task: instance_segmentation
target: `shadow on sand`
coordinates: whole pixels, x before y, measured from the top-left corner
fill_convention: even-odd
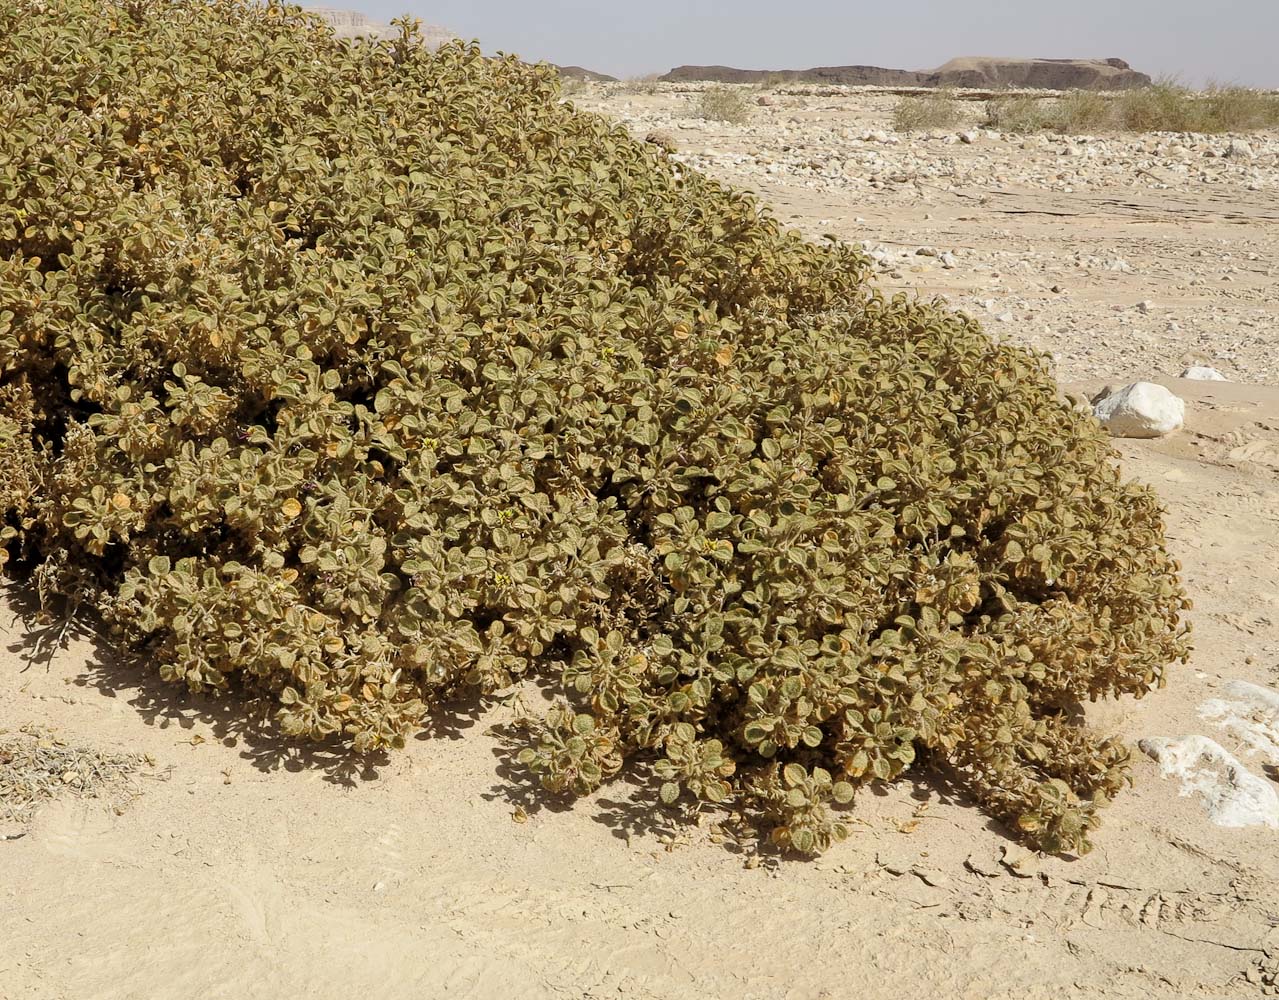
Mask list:
[[[5,601],[16,617],[12,625],[19,637],[6,647],[24,660],[23,670],[50,666],[55,655],[70,649],[72,643],[87,648],[84,663],[70,682],[78,687],[92,689],[107,698],[124,700],[148,725],[190,731],[199,724],[209,729],[215,739],[238,748],[241,756],[263,772],[321,772],[328,781],[348,787],[378,777],[378,769],[388,762],[387,754],[354,755],[338,740],[304,743],[281,735],[273,722],[274,698],[244,685],[234,685],[227,692],[190,692],[180,685],[162,680],[142,655],[114,649],[95,617],[75,609],[43,610],[30,587],[10,586],[5,590]]]
[[[339,739],[303,742],[281,735],[272,718],[277,706],[270,694],[241,685],[226,692],[190,692],[159,677],[141,655],[113,650],[95,619],[84,612],[54,615],[42,610],[31,588],[10,585],[3,596],[20,627],[19,638],[7,648],[22,658],[24,671],[51,664],[53,657],[75,643],[91,650],[73,683],[109,698],[122,698],[151,726],[191,731],[200,723],[262,772],[321,773],[327,781],[349,788],[375,779],[391,759],[385,752],[357,756]],[[545,791],[516,760],[520,751],[530,744],[530,730],[514,721],[490,726],[484,734],[493,739],[497,782],[481,795],[487,801],[502,801],[529,817],[544,810],[554,813],[583,808],[620,839],[653,838],[668,844],[681,838],[698,819],[709,820],[720,831],[724,848],[732,853],[757,855],[771,865],[789,857],[738,812],[683,800],[669,807],[659,801],[649,759],[633,758],[600,790],[581,803],[574,796]],[[919,765],[893,786],[870,784],[859,795],[891,796],[907,785],[911,799],[922,805],[936,803],[981,811],[981,806],[956,770],[922,752]],[[416,740],[462,740],[487,718],[500,698],[460,697],[431,708]],[[1018,843],[1015,831],[1000,821],[989,817],[984,827],[1006,843]],[[529,680],[535,692],[547,702],[556,691],[545,678]],[[847,820],[856,817],[855,806],[845,807]]]

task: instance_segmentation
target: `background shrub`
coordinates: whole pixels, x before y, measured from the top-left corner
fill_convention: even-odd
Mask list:
[[[177,685],[269,698],[285,734],[343,739],[357,752],[401,744],[432,702],[505,690],[536,674],[562,692],[520,759],[549,789],[587,793],[637,753],[648,757],[662,799],[736,800],[786,846],[812,853],[847,832],[836,809],[866,783],[896,779],[925,752],[1038,846],[1083,849],[1097,809],[1122,784],[1127,750],[1078,724],[1077,701],[1149,690],[1187,649],[1179,615],[1185,603],[1151,492],[1120,481],[1107,439],[1063,399],[1037,356],[991,342],[971,318],[868,288],[868,260],[846,244],[806,244],[748,198],[685,169],[606,122],[560,103],[555,73],[454,43],[432,54],[404,24],[398,41],[342,43],[300,9],[228,0],[15,0],[0,14],[0,546],[46,601],[61,596],[96,608],[121,644]]]
[[[1214,134],[1251,131],[1279,127],[1279,95],[1240,87],[1211,87],[1204,91],[1195,91],[1168,80],[1150,86],[1117,92],[1072,91],[1057,99],[1025,95],[988,101],[986,126],[1009,132],[1028,132],[1047,129],[1069,134],[1122,131],[1135,132],[1188,132]]]
[[[696,104],[696,116],[707,120],[728,122],[734,124],[743,124],[750,118],[750,108],[746,99],[737,89],[726,86],[713,86],[703,90]]]
[[[1034,96],[1022,95],[1018,96],[995,98],[986,103],[986,112],[985,127],[1011,133],[1027,133],[1055,127],[1057,122],[1043,99]]]
[[[904,97],[894,106],[892,123],[895,130],[903,132],[953,128],[962,122],[963,116],[958,102],[951,92],[939,91],[934,93]]]

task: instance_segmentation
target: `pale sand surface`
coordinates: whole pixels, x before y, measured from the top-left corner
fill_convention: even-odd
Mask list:
[[[1134,787],[1108,811],[1095,852],[1080,860],[1027,856],[987,817],[929,777],[858,797],[855,835],[814,864],[752,855],[717,838],[714,814],[690,827],[632,801],[635,787],[621,780],[568,811],[528,796],[505,776],[491,726],[510,718],[509,710],[439,718],[440,733],[361,773],[347,774],[323,751],[300,756],[240,722],[242,704],[194,697],[113,663],[108,651],[74,635],[48,662],[27,663],[32,640],[12,613],[0,615],[0,731],[36,723],[77,744],[152,755],[137,798],[117,816],[100,802],[64,798],[43,807],[23,837],[0,841],[0,999],[9,1000],[154,1000],[359,997],[898,998],[920,995],[995,1000],[1059,997],[1156,998],[1261,996],[1279,968],[1279,829],[1215,827],[1200,802],[1138,753]],[[992,296],[990,271],[972,267],[1011,246],[1043,255],[1044,271],[1009,272],[998,294],[1025,301],[1016,323],[993,323],[1003,335],[1060,351],[1064,376],[1081,392],[1124,377],[1156,377],[1188,399],[1188,429],[1165,441],[1120,443],[1126,472],[1153,484],[1167,503],[1171,540],[1195,603],[1196,654],[1152,697],[1090,708],[1092,723],[1130,738],[1208,734],[1271,781],[1279,772],[1198,713],[1232,679],[1279,688],[1279,391],[1274,374],[1276,230],[1274,192],[1186,187],[1175,196],[1195,213],[1174,215],[1167,191],[1016,192],[1019,205],[1059,204],[1078,216],[991,215],[957,195],[916,203],[897,191],[849,198],[782,179],[764,193],[798,224],[861,239],[981,246],[953,269],[883,275],[886,284],[919,284],[964,300]],[[1152,324],[1120,325],[1110,306],[1150,299],[1184,330],[1257,334],[1231,359],[1207,358],[1245,385],[1169,380],[1197,344]],[[1230,289],[1177,286],[1223,246],[1260,256]],[[1078,243],[1097,256],[1125,254],[1137,272],[1083,272],[1062,262],[1064,248]],[[1077,337],[1041,335],[1065,311],[1079,319]],[[1072,279],[1066,308],[1047,289],[1059,266]],[[1149,338],[1106,349],[1098,345],[1135,329]],[[1254,329],[1230,319],[1267,319]]]

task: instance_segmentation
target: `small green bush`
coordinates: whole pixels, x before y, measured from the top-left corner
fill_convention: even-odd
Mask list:
[[[1121,482],[1107,438],[1063,399],[1039,357],[991,342],[971,318],[870,288],[868,259],[845,244],[812,245],[787,232],[753,200],[690,171],[608,123],[561,103],[555,73],[455,43],[429,52],[406,23],[398,40],[344,44],[301,9],[229,0],[13,0],[0,15],[0,551],[41,593],[96,607],[118,642],[174,685],[267,698],[284,734],[345,741],[358,753],[402,744],[430,706],[466,693],[481,698],[537,677],[562,692],[520,759],[549,790],[589,793],[637,754],[649,758],[661,799],[733,800],[788,847],[813,853],[847,832],[836,808],[867,783],[895,780],[926,754],[1036,846],[1082,850],[1100,805],[1123,784],[1127,750],[1078,724],[1077,701],[1149,691],[1186,649],[1183,594],[1151,491]]]
[[[696,109],[696,116],[711,121],[720,121],[736,124],[743,124],[750,119],[750,108],[744,96],[737,89],[727,86],[712,86],[702,92],[697,102]]]
[[[893,126],[896,131],[906,132],[953,128],[962,122],[963,116],[958,102],[952,94],[947,91],[918,96],[908,96],[899,100],[893,111]]]

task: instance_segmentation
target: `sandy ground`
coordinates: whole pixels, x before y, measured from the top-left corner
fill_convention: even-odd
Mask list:
[[[929,775],[858,798],[855,836],[813,863],[762,856],[724,836],[712,812],[687,826],[635,799],[635,787],[621,780],[568,811],[528,794],[507,778],[497,726],[510,710],[439,715],[435,735],[357,773],[326,752],[301,753],[262,734],[234,701],[195,698],[112,663],[109,652],[74,631],[51,657],[32,661],[34,637],[12,601],[0,618],[0,730],[35,724],[99,750],[150,754],[132,801],[116,810],[69,794],[42,807],[28,826],[0,825],[0,999],[117,1000],[383,997],[888,998],[922,994],[985,1000],[1273,996],[1279,968],[1279,829],[1214,825],[1203,801],[1138,753],[1134,788],[1109,810],[1094,853],[1082,859],[1042,858],[1019,849],[998,826]],[[794,224],[907,252],[885,260],[882,282],[941,292],[988,318],[995,333],[1057,352],[1063,378],[1082,389],[1137,376],[1163,381],[1189,401],[1187,430],[1162,441],[1120,443],[1126,472],[1154,484],[1167,503],[1171,537],[1195,601],[1196,655],[1165,690],[1143,700],[1096,706],[1091,721],[1130,739],[1201,734],[1215,739],[1275,789],[1279,763],[1199,713],[1233,680],[1279,689],[1279,429],[1278,213],[1264,136],[1251,181],[1195,181],[1157,191],[1115,167],[1067,193],[1031,182],[959,184],[921,197],[912,183],[849,191],[780,170],[752,182]],[[683,94],[636,95],[619,88],[586,96],[640,130],[665,122],[693,152],[781,151],[787,133],[758,136],[680,118]],[[819,123],[833,137],[843,125],[882,129],[890,105],[884,97],[786,97],[764,115]],[[934,147],[948,156],[1007,157],[1009,174],[1031,172],[1019,142],[985,138]],[[1192,383],[1169,379],[1192,354],[1219,366],[1235,383]],[[906,140],[885,150],[926,160],[930,141]],[[749,171],[723,156],[707,169],[750,183]],[[1128,270],[1074,265],[1076,257],[1127,261]],[[947,267],[917,249],[957,252]]]

